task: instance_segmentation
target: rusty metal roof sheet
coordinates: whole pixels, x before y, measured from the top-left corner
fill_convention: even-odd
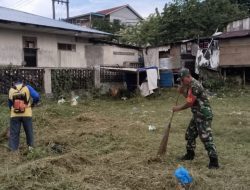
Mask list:
[[[250,36],[250,30],[241,30],[241,31],[225,32],[217,37],[218,39],[222,39],[237,38]]]
[[[109,15],[124,8],[128,8],[129,9],[142,20],[143,20],[142,16],[137,13],[131,6],[127,4],[128,5],[117,6],[119,7],[114,7],[109,9],[103,10],[96,12],[97,13],[105,15]]]
[[[123,6],[114,7],[112,8],[99,11],[97,13],[105,15],[108,15],[123,8],[127,7],[127,5],[123,5]]]

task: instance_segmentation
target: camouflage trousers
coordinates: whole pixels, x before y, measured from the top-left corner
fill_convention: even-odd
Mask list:
[[[207,151],[209,157],[216,157],[217,159],[217,154],[215,145],[213,139],[211,128],[211,126],[212,120],[204,120],[198,119],[193,117],[191,120],[189,125],[186,131],[185,138],[187,142],[186,148],[188,149],[186,150],[192,150],[194,151],[196,147],[196,138],[199,136]]]

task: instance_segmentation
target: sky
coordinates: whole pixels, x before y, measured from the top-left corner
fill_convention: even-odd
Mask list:
[[[91,12],[95,12],[97,11],[114,7],[128,4],[134,9],[143,17],[145,18],[155,11],[156,6],[159,10],[161,12],[166,3],[171,0],[69,0],[70,4],[69,12],[70,16],[73,16]],[[52,18],[52,0],[0,0],[0,6],[19,10],[43,16]],[[65,5],[60,4],[56,3],[56,18],[66,18],[66,9]]]

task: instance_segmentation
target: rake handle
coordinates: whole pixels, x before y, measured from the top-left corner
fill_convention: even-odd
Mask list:
[[[169,123],[167,127],[165,128],[163,137],[161,142],[160,145],[157,155],[159,156],[163,156],[166,152],[167,148],[168,139],[171,126],[171,122],[172,122],[174,116],[174,112],[172,110],[172,115],[171,115]],[[180,95],[181,94],[179,94],[176,100],[176,105],[177,105]]]

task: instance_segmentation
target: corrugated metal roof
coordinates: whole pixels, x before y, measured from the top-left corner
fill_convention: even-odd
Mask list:
[[[141,19],[143,20],[143,19],[131,6],[127,4],[128,5],[124,5],[108,9],[104,10],[102,10],[95,13],[97,13],[105,15],[110,15],[110,14],[115,12],[119,10],[127,7],[129,9],[136,15]]]
[[[127,5],[122,5],[124,6],[120,6],[112,8],[99,11],[97,13],[105,15],[108,15],[123,8],[129,6]]]
[[[97,13],[92,12],[84,14],[71,17],[64,19],[65,20],[69,20],[81,17],[89,17],[90,15],[104,17],[105,15]]]
[[[144,19],[130,6],[128,5],[123,5],[121,6],[120,6],[112,8],[99,11],[95,12],[92,12],[84,14],[78,15],[68,18],[64,19],[67,20],[76,19],[81,17],[90,16],[88,15],[101,16],[105,16],[110,15],[110,14],[122,9],[127,7],[129,9],[142,20]]]
[[[3,7],[0,6],[0,21],[5,21],[19,23],[28,24],[46,27],[60,29],[64,30],[68,30],[78,32],[91,33],[105,35],[110,35],[112,34],[85,27],[83,27],[61,21],[56,20],[45,17],[40,16],[24,12],[11,9]]]
[[[217,38],[221,39],[236,38],[250,36],[250,30],[242,30],[240,31],[226,32],[218,36]]]

